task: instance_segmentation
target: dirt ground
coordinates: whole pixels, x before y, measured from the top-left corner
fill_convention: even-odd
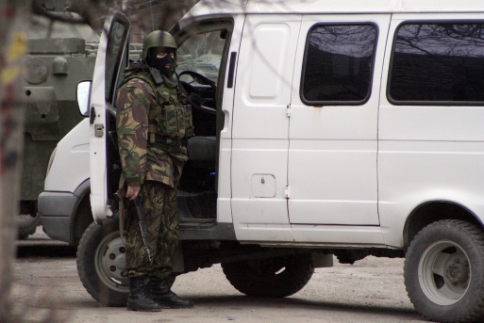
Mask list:
[[[159,323],[177,322],[190,323],[208,323],[233,321],[254,323],[263,322],[300,322],[377,323],[426,322],[414,310],[406,294],[403,279],[403,259],[393,259],[369,257],[352,265],[340,265],[335,258],[335,266],[331,268],[318,268],[305,288],[293,296],[283,299],[271,299],[249,298],[240,293],[229,284],[219,265],[192,273],[179,276],[172,289],[181,296],[192,299],[196,306],[192,309],[164,310],[160,313],[149,313],[131,312],[123,308],[111,308],[100,305],[87,293],[78,278],[75,260],[75,250],[66,244],[50,240],[40,230],[28,240],[18,242],[18,256],[15,266],[14,288],[13,295],[15,302],[12,313],[23,317],[23,322],[33,323],[41,321],[49,315],[53,315],[62,322],[77,323],[128,323],[136,322]]]

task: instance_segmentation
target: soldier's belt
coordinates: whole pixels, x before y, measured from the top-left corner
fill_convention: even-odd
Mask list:
[[[149,133],[149,143],[150,145],[161,144],[170,146],[176,148],[181,148],[183,145],[182,140],[179,138],[173,138],[154,133]]]
[[[173,160],[178,160],[185,163],[188,159],[186,145],[183,144],[183,140],[178,138],[171,138],[166,136],[158,135],[153,133],[149,133],[149,142],[148,146],[150,146],[163,151],[172,157]]]

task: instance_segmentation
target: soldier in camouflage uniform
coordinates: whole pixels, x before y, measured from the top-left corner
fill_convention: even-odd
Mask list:
[[[126,275],[130,278],[130,290],[126,307],[131,310],[148,311],[159,311],[162,307],[177,308],[193,307],[192,301],[181,299],[171,291],[167,278],[171,273],[173,267],[175,250],[178,244],[177,228],[178,220],[176,197],[176,187],[181,175],[183,165],[188,159],[186,147],[187,138],[193,135],[192,115],[189,107],[181,103],[186,101],[174,74],[175,67],[176,43],[173,37],[167,32],[156,31],[149,34],[144,40],[141,60],[130,65],[126,72],[124,82],[117,93],[117,128],[119,148],[124,178],[127,185],[126,197],[129,201],[127,207]],[[151,263],[148,258],[135,213],[133,201],[138,195],[144,212],[148,243],[153,255]]]

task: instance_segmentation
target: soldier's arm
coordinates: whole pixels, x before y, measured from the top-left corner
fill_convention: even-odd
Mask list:
[[[148,114],[150,105],[154,102],[155,98],[154,94],[150,86],[140,79],[133,79],[121,87],[118,93],[116,104],[117,112],[117,119],[116,117],[119,149],[123,172],[127,183],[131,185],[141,185],[144,181],[146,172],[148,127]]]

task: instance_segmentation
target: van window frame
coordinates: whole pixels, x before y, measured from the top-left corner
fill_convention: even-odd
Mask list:
[[[113,32],[113,28],[109,30],[107,45],[106,48],[106,59],[105,66],[109,68],[112,73],[109,80],[106,79],[107,75],[107,72],[105,76],[105,100],[111,104],[112,106],[115,105],[116,95],[118,89],[118,85],[122,80],[122,76],[124,71],[124,67],[126,67],[128,62],[129,38],[130,32],[126,33],[124,38],[120,41],[120,45],[117,49],[118,51],[112,62],[108,62],[108,59],[112,57],[109,52],[110,46],[113,41],[113,37],[111,37],[111,33]],[[126,21],[119,17],[114,17],[112,25],[116,23],[129,30],[130,26],[126,27]],[[113,65],[107,64],[112,63]]]
[[[225,125],[225,116],[222,110],[225,87],[226,76],[229,58],[229,54],[235,27],[235,19],[231,16],[220,16],[222,17],[195,19],[188,19],[182,28],[178,22],[171,30],[172,34],[175,38],[180,48],[187,39],[191,37],[190,30],[198,30],[193,34],[200,34],[225,29],[227,30],[224,48],[221,56],[215,96],[216,110],[216,147],[215,169],[219,170],[220,142],[220,134]],[[218,194],[219,180],[218,171],[215,177],[215,189]]]
[[[388,69],[388,75],[386,87],[386,94],[388,102],[396,106],[484,106],[484,101],[435,101],[413,100],[396,100],[391,97],[390,89],[391,85],[393,68],[397,38],[398,32],[403,25],[410,24],[429,24],[427,25],[435,24],[480,24],[484,25],[484,20],[482,19],[441,19],[412,19],[400,22],[395,28],[392,41],[392,46],[390,54],[390,59]]]
[[[377,23],[370,21],[351,21],[347,22],[320,22],[316,23],[310,27],[307,33],[303,61],[302,63],[301,76],[299,91],[301,102],[308,106],[338,106],[343,105],[347,106],[349,105],[353,106],[364,105],[371,98],[373,85],[375,61],[376,57],[380,31]],[[306,74],[306,68],[308,60],[308,52],[311,32],[319,26],[350,26],[353,25],[361,26],[366,25],[372,25],[375,29],[375,40],[374,40],[369,78],[368,83],[368,91],[366,96],[364,99],[356,101],[342,101],[330,100],[310,101],[306,99],[303,92]]]

